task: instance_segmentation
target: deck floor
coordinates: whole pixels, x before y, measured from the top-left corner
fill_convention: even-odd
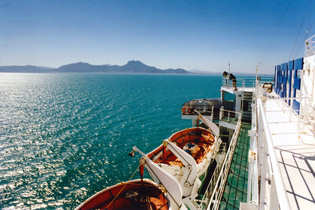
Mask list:
[[[247,190],[248,168],[248,154],[249,146],[250,142],[248,134],[248,130],[250,129],[250,124],[242,123],[242,127],[238,139],[231,165],[223,196],[221,200],[220,207],[221,210],[232,209],[240,209],[240,202],[246,202],[247,198]]]
[[[296,114],[280,101],[274,100],[267,100],[266,105],[266,115],[274,146],[280,167],[281,172],[289,201],[291,209],[315,209],[315,151],[315,138],[313,133],[314,129],[307,126],[302,127],[300,138],[298,134],[297,123],[298,118]]]

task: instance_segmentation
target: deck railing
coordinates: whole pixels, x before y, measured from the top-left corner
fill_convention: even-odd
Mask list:
[[[272,100],[277,101],[279,105],[282,108],[279,110],[268,110],[268,112],[284,112],[282,113],[288,112],[289,114],[289,122],[296,122],[297,124],[297,133],[300,137],[301,130],[303,130],[304,129],[306,125],[311,125],[315,130],[314,118],[315,120],[315,109],[312,105],[312,98],[310,97],[288,97],[284,98],[278,97],[279,98],[275,97],[269,98],[271,97],[266,97],[266,99],[270,101]],[[294,101],[299,101],[300,105],[299,109],[294,109],[292,105]],[[289,102],[291,102],[290,104],[289,106]]]
[[[234,80],[237,90],[239,88],[252,88],[256,87],[256,78],[252,77],[250,78],[236,78],[236,80]],[[222,78],[222,87],[233,88],[234,88],[233,84],[233,80],[228,79],[226,78]],[[268,83],[273,82],[273,78],[269,77],[261,77],[263,78],[259,78],[259,83],[263,83],[268,82]]]
[[[182,115],[197,115],[199,114],[195,112],[195,110],[202,114],[203,115],[208,116],[212,116],[214,112],[214,106],[209,104],[203,105],[193,104],[195,105],[183,105],[182,110]]]
[[[257,133],[258,143],[257,148],[259,152],[258,157],[259,162],[258,164],[260,168],[261,173],[260,182],[260,188],[259,209],[281,209],[290,210],[290,207],[285,189],[276,155],[272,141],[271,133],[270,132],[266,117],[263,103],[261,99],[257,99],[257,110],[258,118],[260,122]]]
[[[238,122],[238,118],[240,117],[240,113],[239,112],[231,111],[233,110],[228,110],[224,109],[223,105],[220,109],[219,121],[220,120],[230,122],[235,120],[235,122]]]
[[[237,113],[239,116],[236,128],[233,135],[225,157],[221,166],[217,166],[206,190],[206,192],[200,201],[199,200],[200,203],[198,207],[200,209],[213,209],[215,210],[219,208],[221,199],[224,191],[225,185],[228,175],[231,163],[235,149],[237,141],[241,127],[241,113]]]

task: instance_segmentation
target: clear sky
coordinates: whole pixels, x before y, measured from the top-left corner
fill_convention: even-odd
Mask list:
[[[197,69],[212,72],[227,70],[229,61],[231,65],[231,72],[249,72],[254,73],[257,66],[262,59],[260,73],[272,73],[275,65],[284,62],[290,58],[304,57],[304,38],[315,34],[315,0],[183,0],[71,0],[0,0],[0,66],[7,65],[32,65],[58,67],[62,65],[81,61],[93,64],[115,64],[122,65],[131,60],[139,60],[149,65],[164,69],[171,68]],[[268,51],[269,42],[274,39]],[[309,34],[305,35],[308,28]]]

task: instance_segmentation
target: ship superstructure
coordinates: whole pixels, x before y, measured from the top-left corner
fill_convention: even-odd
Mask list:
[[[207,203],[199,209],[315,209],[315,115],[315,35],[305,41],[305,56],[276,66],[273,77],[239,78],[233,81],[223,78],[220,99],[195,99],[184,104],[182,112],[183,119],[192,119],[195,125],[198,119],[194,112],[186,112],[184,107],[189,107],[190,111],[196,109],[205,114],[219,125],[221,138],[225,147],[225,159],[219,163],[213,173],[206,192],[208,196],[203,196],[200,203]]]
[[[274,88],[273,92],[269,93],[264,90],[261,85],[258,85],[255,91],[255,99],[253,105],[253,114],[249,157],[248,196],[247,203],[240,206],[253,206],[252,209],[315,209],[315,141],[315,50],[315,36],[314,36],[305,41],[305,57],[287,62],[275,67],[274,82]]]

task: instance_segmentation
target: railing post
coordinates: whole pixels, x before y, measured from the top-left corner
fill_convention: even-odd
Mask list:
[[[228,111],[228,121],[230,121],[230,111]]]
[[[270,202],[269,209],[278,209],[279,204],[278,200],[277,191],[276,193],[276,188],[275,183],[274,176],[272,173],[271,178],[271,183],[270,198]]]
[[[300,127],[301,115],[301,111],[299,110],[298,118],[297,127],[298,138],[300,141]]]
[[[211,121],[213,121],[214,111],[214,106],[212,106],[211,113]]]
[[[263,143],[263,147],[261,151],[262,153],[262,158],[261,173],[260,188],[260,202],[259,209],[262,210],[264,209],[265,201],[264,203],[266,191],[266,175],[267,165],[266,167],[267,161],[267,153],[265,145],[265,142],[261,142]]]

